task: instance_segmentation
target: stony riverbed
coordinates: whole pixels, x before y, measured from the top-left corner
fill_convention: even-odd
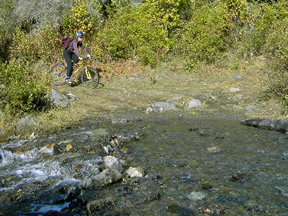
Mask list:
[[[96,120],[84,121],[81,125],[69,127],[48,136],[36,138],[32,140],[12,141],[1,144],[0,175],[1,185],[0,212],[4,215],[140,215],[287,215],[288,209],[287,199],[288,195],[288,173],[286,163],[288,159],[287,145],[288,141],[288,135],[283,133],[255,128],[242,125],[238,119],[206,118],[197,118],[187,114],[172,113],[168,112],[164,114],[158,113],[147,116],[102,121]],[[104,147],[108,145],[111,136],[117,137],[119,141],[119,151],[105,152]],[[108,156],[116,157],[122,168],[107,169],[104,159]],[[130,177],[126,171],[131,167],[143,169],[143,177]]]

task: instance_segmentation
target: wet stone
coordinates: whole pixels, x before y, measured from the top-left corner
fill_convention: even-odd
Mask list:
[[[80,187],[87,188],[99,187],[112,184],[117,182],[122,179],[122,175],[119,171],[112,169],[113,170],[107,169],[104,170],[98,174],[90,177],[85,178],[80,184]]]
[[[207,184],[202,184],[202,189],[207,190],[209,191],[213,189],[213,185]]]
[[[69,216],[67,214],[56,211],[51,210],[43,214],[43,216]]]
[[[189,199],[193,201],[197,201],[202,200],[205,198],[206,198],[207,195],[206,194],[202,192],[198,192],[194,191],[195,192],[190,193],[188,196]]]
[[[107,211],[112,210],[115,202],[115,199],[110,197],[109,198],[96,200],[88,202],[87,205],[87,212],[89,216],[96,215],[104,215]]]
[[[234,175],[231,177],[231,181],[234,182],[241,182],[241,183],[245,182],[249,179],[250,175],[251,174],[244,173],[241,173]]]
[[[122,172],[124,169],[122,165],[118,159],[116,157],[112,156],[105,156],[104,159],[104,164],[107,169],[114,169],[120,172]]]
[[[127,170],[127,173],[130,178],[134,178],[136,177],[140,178],[144,176],[144,169],[140,167],[135,168],[131,167]]]
[[[192,210],[188,208],[177,205],[172,205],[174,204],[168,206],[168,212],[173,213],[177,213],[183,216],[190,216],[195,215],[195,212]]]

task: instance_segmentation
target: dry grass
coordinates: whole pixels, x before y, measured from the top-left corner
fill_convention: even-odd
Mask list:
[[[68,126],[76,124],[86,119],[107,119],[128,118],[132,115],[145,115],[146,108],[156,102],[169,100],[177,106],[177,112],[195,115],[216,115],[220,114],[225,117],[228,112],[245,118],[268,118],[270,119],[283,117],[281,114],[281,105],[279,101],[271,99],[267,101],[263,100],[264,93],[267,89],[269,84],[265,69],[265,61],[260,58],[242,62],[232,61],[225,62],[221,67],[213,65],[199,65],[194,72],[189,72],[185,71],[184,61],[177,59],[160,65],[156,68],[134,68],[129,66],[129,71],[121,68],[122,72],[117,76],[110,72],[108,78],[102,79],[98,88],[93,90],[86,89],[80,85],[75,87],[65,86],[60,87],[58,90],[64,94],[71,93],[76,96],[75,100],[71,101],[72,106],[65,109],[57,109],[38,115],[37,118],[40,123],[39,133],[44,133]],[[192,98],[199,99],[204,103],[202,107],[191,110],[187,110],[187,105]],[[257,107],[250,111],[245,110],[248,105],[254,105]],[[240,92],[234,93],[229,90],[231,88],[239,88]],[[236,81],[232,80],[236,76],[241,76],[244,80]],[[238,94],[243,94],[242,100],[234,97]]]

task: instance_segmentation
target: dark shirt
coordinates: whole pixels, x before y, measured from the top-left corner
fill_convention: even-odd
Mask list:
[[[86,49],[81,41],[77,42],[77,39],[74,39],[69,45],[67,49],[68,50],[73,52],[79,57],[80,57],[78,47],[81,47],[82,51],[87,55],[88,55],[88,53]]]

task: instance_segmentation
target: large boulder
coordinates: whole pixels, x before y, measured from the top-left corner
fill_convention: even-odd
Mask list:
[[[52,103],[56,106],[60,107],[64,107],[64,108],[69,106],[71,105],[68,99],[56,89],[53,88],[51,91],[50,95],[50,99]]]

